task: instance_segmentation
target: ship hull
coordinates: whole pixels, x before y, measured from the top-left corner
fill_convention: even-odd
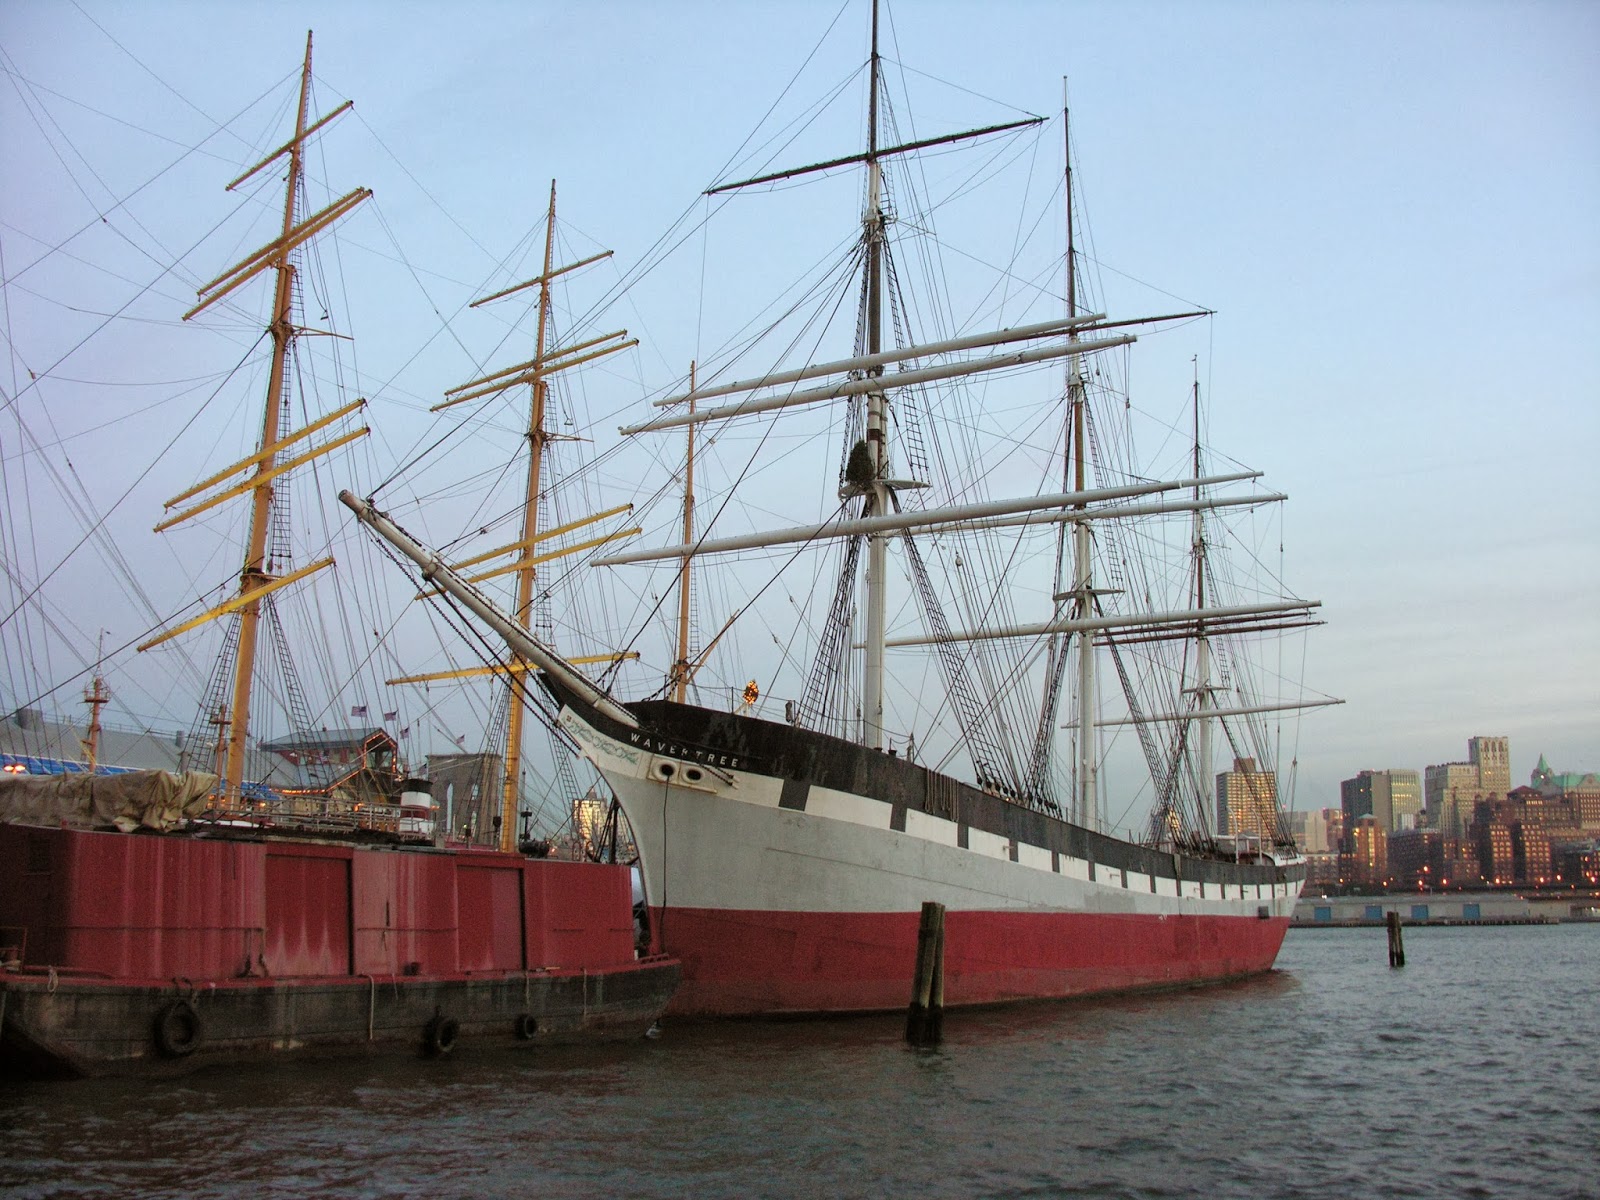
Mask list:
[[[944,950],[944,1002],[951,1007],[1177,988],[1247,977],[1271,969],[1284,934],[1285,922],[1246,917],[989,911],[947,911]],[[887,1011],[905,1007],[910,998],[920,914],[671,909],[652,914],[663,925],[664,940],[683,960],[686,976],[669,1009],[676,1014],[736,1016]]]
[[[677,961],[636,951],[628,868],[461,849],[387,848],[275,838],[136,834],[0,824],[0,1075],[167,1074],[281,1056],[353,1052],[427,1055],[474,1047],[524,1050],[550,1044],[636,1038],[661,1014],[679,978]]]
[[[570,701],[560,719],[613,787],[634,829],[658,945],[683,962],[684,980],[668,1012],[706,1016],[853,1012],[901,1009],[910,1000],[920,907],[930,901],[945,905],[944,995],[950,1007],[1197,985],[1243,977],[1271,969],[1303,883],[1302,864],[1198,858],[1149,848],[1095,833],[901,760],[821,735],[737,715],[655,702],[631,706],[642,726],[631,730]]]

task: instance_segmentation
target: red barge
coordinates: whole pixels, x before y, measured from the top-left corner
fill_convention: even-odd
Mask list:
[[[629,867],[475,849],[308,840],[201,822],[168,834],[13,824],[0,827],[0,1074],[40,1075],[166,1072],[295,1052],[343,1049],[445,1054],[458,1045],[515,1048],[641,1036],[663,1010],[679,979],[676,961],[635,950]]]

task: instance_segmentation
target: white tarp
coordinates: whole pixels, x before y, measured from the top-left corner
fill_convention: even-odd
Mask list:
[[[179,774],[156,769],[112,774],[0,775],[0,823],[56,826],[101,827],[112,825],[126,833],[140,827],[163,832],[206,810],[218,779],[217,775],[192,771]]]

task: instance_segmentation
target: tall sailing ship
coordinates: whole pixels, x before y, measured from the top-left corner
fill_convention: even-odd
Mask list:
[[[604,569],[651,562],[671,570],[681,607],[673,659],[654,695],[625,701],[555,653],[371,502],[341,495],[356,514],[539,671],[565,730],[614,792],[635,834],[655,944],[681,959],[685,976],[670,1011],[709,1015],[874,1011],[906,1004],[923,902],[946,905],[945,1003],[961,1005],[1207,983],[1263,972],[1273,964],[1306,875],[1272,794],[1214,821],[1215,743],[1222,737],[1250,780],[1274,779],[1266,715],[1333,701],[1249,695],[1251,643],[1317,624],[1317,603],[1263,588],[1242,596],[1224,558],[1223,518],[1284,500],[1254,487],[1259,471],[1212,471],[1203,452],[1198,376],[1184,402],[1191,445],[1172,479],[1117,458],[1132,444],[1115,429],[1126,403],[1103,383],[1136,337],[1210,315],[1202,311],[1120,320],[1081,305],[1067,132],[1064,284],[1056,315],[977,332],[948,329],[919,338],[914,325],[956,308],[907,302],[897,235],[926,236],[932,221],[891,194],[890,183],[918,178],[909,160],[1041,127],[1040,117],[939,137],[889,141],[874,9],[864,152],[711,188],[716,196],[859,166],[864,174],[861,226],[828,290],[819,288],[808,341],[854,298],[855,346],[829,361],[795,350],[741,381],[703,370],[622,434],[636,440],[684,429],[693,465],[697,431],[764,448],[772,431],[826,410],[839,449],[824,520],[739,534],[694,524],[692,465],[685,475],[681,542],[596,557]],[[801,623],[813,663],[779,717],[755,680],[730,696],[696,695],[696,677],[727,627],[692,654],[687,626],[692,565],[758,559],[783,569],[803,555],[832,552],[833,578],[813,624]],[[987,496],[983,475],[956,466],[966,434],[928,448],[940,409],[959,420],[964,387],[1030,385],[1059,368],[1044,405],[1058,434],[1047,475],[1030,490]],[[1127,810],[1101,777],[1107,735],[1132,729],[1150,779],[1142,829],[1118,832],[1109,814]],[[1152,549],[1174,550],[1177,564],[1156,569],[1139,558]],[[921,631],[891,630],[892,621],[916,605]],[[1043,570],[1052,577],[1042,593],[1018,582]],[[1018,602],[1043,594],[1043,611],[1017,613]],[[909,667],[914,647],[931,652],[931,666]],[[749,620],[765,584],[734,615]]]

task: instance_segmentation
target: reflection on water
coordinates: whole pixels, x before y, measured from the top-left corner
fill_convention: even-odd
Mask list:
[[[11,1087],[0,1100],[0,1196],[169,1196],[811,1196],[1594,1196],[1595,1128],[1600,1127],[1600,1011],[1593,1002],[1600,927],[1407,930],[1408,967],[1390,971],[1383,930],[1291,931],[1276,972],[1239,984],[1173,994],[947,1013],[945,1044],[933,1051],[905,1047],[900,1017],[818,1021],[668,1024],[660,1038],[622,1046],[513,1055],[464,1052],[442,1060],[346,1060],[205,1073],[172,1082],[91,1081]]]

